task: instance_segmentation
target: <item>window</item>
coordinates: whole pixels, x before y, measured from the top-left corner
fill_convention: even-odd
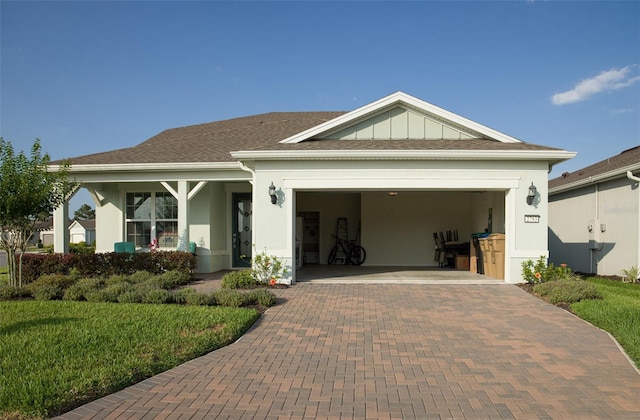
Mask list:
[[[178,208],[177,199],[167,192],[145,193],[134,192],[126,194],[126,208],[125,212],[126,222],[126,241],[134,243],[136,247],[148,247],[152,240],[157,239],[159,247],[176,249],[178,243],[178,232],[177,228]]]

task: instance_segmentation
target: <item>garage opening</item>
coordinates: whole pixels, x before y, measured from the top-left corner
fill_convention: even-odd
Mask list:
[[[442,235],[445,242],[456,245],[450,247],[451,252],[446,254],[443,268],[483,272],[478,239],[481,233],[505,233],[505,191],[393,191],[298,191],[296,196],[297,234],[296,240],[299,265],[328,265],[330,252],[335,243],[339,219],[345,219],[349,239],[356,240],[367,251],[363,267],[418,267],[439,269],[442,264],[442,255],[438,254],[438,238]]]

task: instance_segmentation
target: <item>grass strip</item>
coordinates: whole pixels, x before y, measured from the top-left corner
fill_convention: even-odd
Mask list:
[[[259,318],[259,312],[254,309],[169,305],[119,304],[59,301],[13,301],[0,303],[0,414],[0,418],[47,417],[62,413],[99,397],[112,393],[199,356],[235,341]]]
[[[636,285],[598,278],[588,278],[587,281],[595,285],[604,299],[598,300],[588,300],[577,302],[571,305],[572,311],[581,318],[602,329],[612,334],[636,365],[640,369],[640,287]]]

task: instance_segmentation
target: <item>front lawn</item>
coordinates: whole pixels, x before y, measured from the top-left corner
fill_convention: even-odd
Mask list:
[[[640,367],[640,285],[592,277],[585,280],[594,285],[603,298],[599,300],[585,300],[571,304],[571,309],[577,316],[606,331],[611,333],[638,367]]]
[[[116,391],[235,341],[260,317],[258,310],[243,308],[167,305],[96,303],[68,301],[29,301],[0,301],[0,412],[0,418],[48,417],[59,414],[99,397]]]

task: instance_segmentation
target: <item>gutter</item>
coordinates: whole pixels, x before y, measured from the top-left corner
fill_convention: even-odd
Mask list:
[[[635,267],[640,267],[640,221],[637,229],[638,229],[636,234],[637,242],[637,251],[636,262]],[[628,179],[635,182],[639,182],[640,184],[640,178],[633,175],[632,171],[628,170],[626,173]],[[638,191],[638,205],[640,209],[640,191]]]
[[[551,188],[550,187],[548,193],[550,195],[579,188],[591,184],[595,182],[599,182],[624,176],[626,172],[628,178],[628,173],[634,170],[640,170],[640,164],[635,163],[631,165],[621,168],[595,175]],[[635,182],[640,182],[640,178],[632,177],[638,180]]]
[[[636,182],[640,182],[640,178],[633,175],[634,174],[630,171],[627,171],[626,174],[628,179],[629,179]]]
[[[575,152],[552,150],[520,150],[516,151],[506,150],[376,150],[345,150],[267,150],[245,151],[235,151],[231,153],[233,158],[239,160],[249,159],[254,160],[364,160],[537,160],[550,161],[555,163],[570,159],[575,156]]]

